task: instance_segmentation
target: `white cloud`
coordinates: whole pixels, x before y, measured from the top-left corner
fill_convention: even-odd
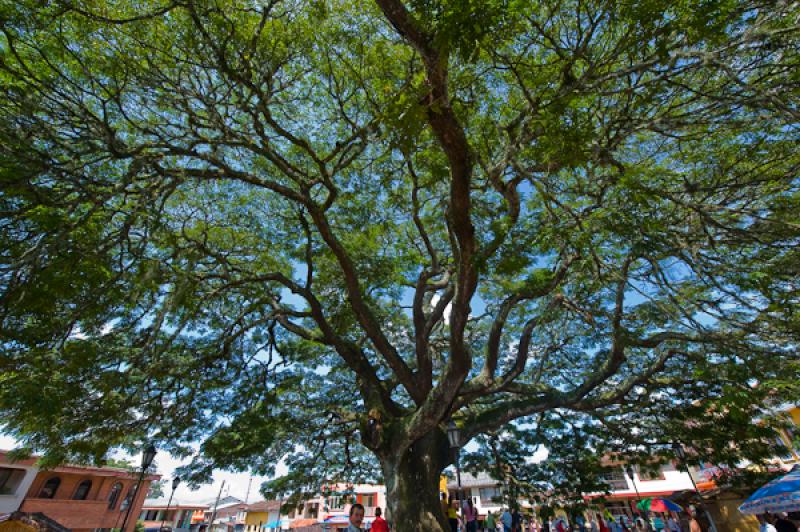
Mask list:
[[[526,461],[529,464],[536,464],[546,460],[549,455],[549,450],[545,447],[540,445],[534,453],[534,454],[527,458]]]
[[[449,325],[452,308],[452,304],[450,302],[445,308],[443,314],[444,322]],[[431,306],[432,308],[436,306],[440,299],[440,296],[437,294],[433,294],[431,298]]]

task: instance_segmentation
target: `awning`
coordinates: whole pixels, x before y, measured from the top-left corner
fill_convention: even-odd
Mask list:
[[[293,521],[288,525],[290,529],[310,526],[315,525],[318,523],[317,519],[309,518],[304,519],[297,519]]]

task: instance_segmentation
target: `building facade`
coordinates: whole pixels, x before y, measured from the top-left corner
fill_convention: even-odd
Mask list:
[[[686,471],[677,468],[675,463],[671,462],[650,468],[631,467],[633,475],[631,477],[624,463],[618,462],[609,464],[613,469],[602,478],[609,486],[609,494],[588,494],[586,499],[603,499],[602,507],[617,520],[621,517],[630,518],[637,513],[635,506],[641,500],[648,497],[668,497],[674,493],[693,490],[692,478]]]
[[[188,503],[175,500],[145,500],[138,518],[144,525],[145,529],[158,528],[162,526],[171,528],[173,532],[197,532],[204,523],[204,514],[208,509],[208,505]]]
[[[461,488],[464,494],[464,499],[470,498],[478,511],[480,521],[484,520],[490,511],[496,515],[501,512],[504,504],[504,490],[501,482],[493,478],[487,473],[482,472],[475,475],[468,473],[461,473]],[[458,498],[458,483],[454,480],[448,480],[447,484],[448,498],[452,497],[454,500]]]
[[[132,532],[151,482],[161,477],[157,475],[146,475],[137,491],[138,473],[119,468],[66,465],[47,470],[38,469],[35,464],[36,458],[13,462],[8,460],[6,451],[0,451],[0,467],[5,471],[7,490],[14,493],[4,500],[6,513],[18,511],[28,514],[41,513],[64,527],[80,532],[102,529],[120,528],[130,507],[130,514],[124,532]],[[17,508],[12,507],[18,502]]]
[[[248,505],[242,500],[232,496],[226,496],[217,501],[211,501],[206,504],[207,508],[205,511],[205,523],[211,531],[218,532],[244,532],[244,516]]]
[[[5,452],[0,451],[0,515],[5,515],[19,510],[26,495],[38,472],[38,468],[31,464],[22,463],[16,462],[11,464],[6,457]]]
[[[248,505],[244,517],[244,528],[245,532],[260,532],[263,530],[276,530],[280,529],[281,523],[281,517],[280,512],[282,503],[278,500],[272,500],[270,501],[259,501]]]

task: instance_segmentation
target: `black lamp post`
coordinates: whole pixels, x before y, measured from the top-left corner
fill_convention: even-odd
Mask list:
[[[453,420],[449,421],[447,429],[447,434],[450,446],[450,448],[455,450],[455,462],[457,478],[457,484],[458,500],[462,501],[462,490],[460,472],[460,464],[459,460],[460,450],[460,430]]]
[[[176,476],[173,480],[171,488],[171,491],[167,506],[159,528],[159,532],[163,529],[165,520],[169,511],[172,499],[175,491],[180,483],[180,477]]]
[[[680,464],[682,464],[688,475],[695,491],[698,497],[700,507],[709,521],[710,528],[712,532],[717,532],[716,526],[710,513],[706,508],[702,498],[702,496],[689,469],[688,465],[685,460],[687,455],[686,452],[681,443],[676,441],[672,444],[672,448]]]
[[[127,508],[126,514],[121,527],[121,532],[126,532],[126,525],[130,515],[135,499],[138,494],[141,483],[147,470],[151,466],[157,452],[155,447],[151,442],[143,452],[142,456],[141,471],[132,496]]]
[[[641,499],[640,493],[639,493],[637,484],[635,480],[634,474],[634,470],[631,465],[627,465],[625,469],[626,474],[630,477],[633,486],[636,493],[637,501],[640,501]],[[634,509],[634,513],[638,513],[638,506],[635,505]]]

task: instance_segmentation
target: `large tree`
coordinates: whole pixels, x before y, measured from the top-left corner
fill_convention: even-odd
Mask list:
[[[443,428],[451,418],[461,427],[464,442],[518,420],[520,430],[569,431],[569,419],[601,420],[619,443],[651,427],[664,428],[739,427],[719,437],[748,441],[749,415],[797,390],[782,384],[797,378],[800,199],[798,188],[798,3],[783,1],[467,0],[285,1],[275,0],[4,0],[0,6],[0,149],[2,270],[0,424],[53,462],[77,456],[102,458],[111,446],[133,446],[149,437],[175,454],[197,453],[190,471],[198,481],[215,466],[270,472],[282,457],[292,471],[269,487],[278,490],[373,475],[378,462],[397,530],[442,530],[445,526],[437,501],[437,476],[453,460]]]

